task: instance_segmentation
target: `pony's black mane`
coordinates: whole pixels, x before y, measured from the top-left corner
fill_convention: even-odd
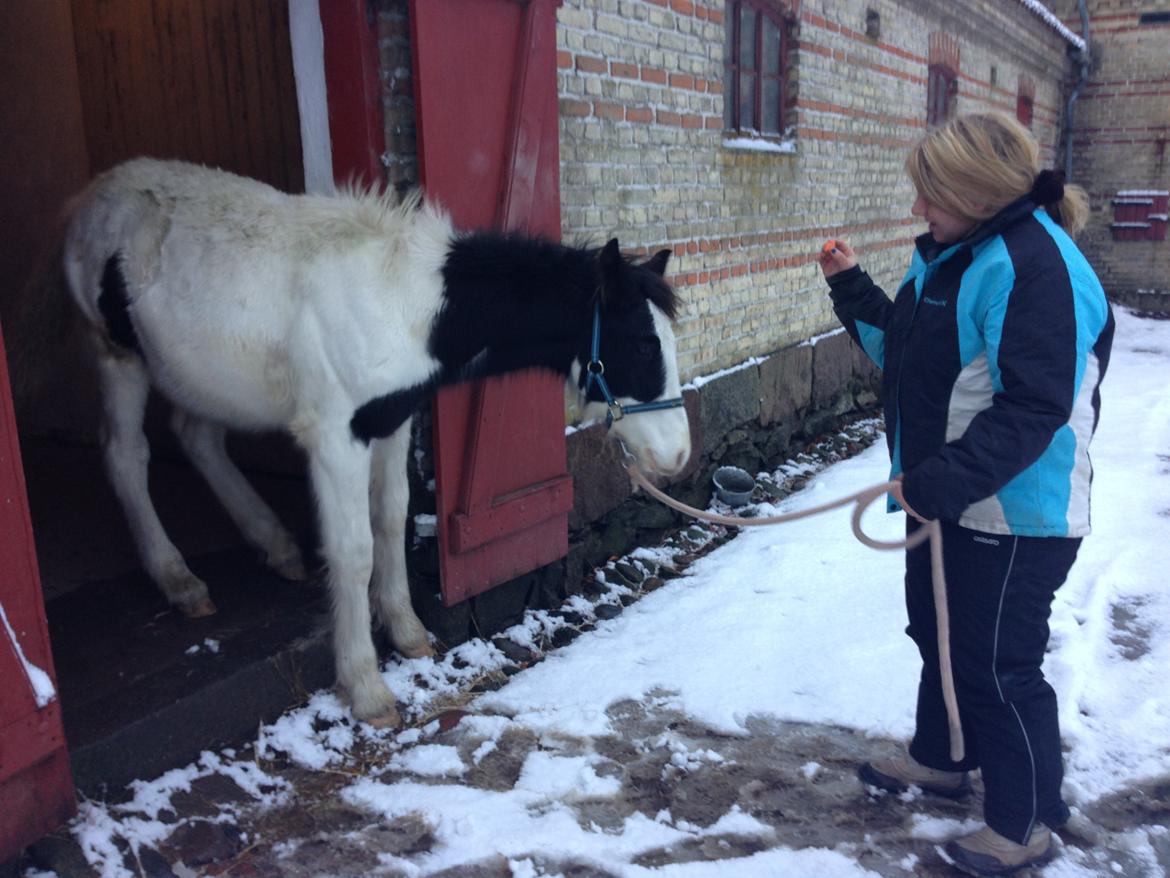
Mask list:
[[[502,279],[512,280],[517,263],[537,271],[522,279],[519,287],[511,287],[512,293],[522,299],[548,294],[549,288],[559,286],[573,299],[583,298],[591,304],[601,284],[599,258],[603,248],[590,241],[563,244],[540,235],[532,236],[516,232],[483,231],[464,235],[453,242],[443,276],[449,288],[461,269],[472,269]],[[680,297],[663,277],[656,275],[639,285],[639,292],[673,321],[677,318],[681,305]],[[636,270],[647,262],[623,253],[622,258],[626,265]],[[530,280],[541,285],[537,289],[524,282]]]

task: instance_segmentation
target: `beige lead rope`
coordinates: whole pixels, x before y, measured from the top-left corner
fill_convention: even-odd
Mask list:
[[[930,540],[933,594],[936,613],[939,659],[943,697],[948,717],[951,759],[958,763],[964,758],[965,748],[954,685],[949,639],[949,619],[943,558],[941,529],[937,521],[927,522],[920,530],[902,541],[882,541],[871,538],[861,529],[861,516],[871,503],[891,490],[895,482],[886,482],[824,504],[799,511],[761,518],[744,519],[705,512],[677,501],[654,486],[627,455],[623,463],[633,483],[661,502],[691,517],[722,525],[738,527],[770,525],[798,520],[854,503],[855,507],[852,513],[852,531],[859,541],[872,548],[882,550],[908,549],[919,545],[926,540]]]

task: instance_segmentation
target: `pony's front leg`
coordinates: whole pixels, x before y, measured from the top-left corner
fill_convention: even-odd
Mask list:
[[[377,616],[390,635],[397,650],[406,657],[415,658],[433,655],[425,629],[412,608],[405,559],[405,521],[408,509],[409,486],[406,472],[410,438],[410,419],[389,437],[374,441],[371,496],[374,543],[374,568],[371,599]]]
[[[379,726],[393,726],[400,722],[394,697],[381,678],[372,637],[368,591],[373,562],[373,541],[369,523],[370,451],[349,436],[347,424],[342,424],[329,436],[308,445],[311,477],[316,497],[323,545],[322,550],[328,566],[327,578],[332,600],[333,644],[338,682],[349,702],[356,718]]]

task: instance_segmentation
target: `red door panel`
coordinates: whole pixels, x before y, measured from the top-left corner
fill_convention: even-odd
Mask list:
[[[458,227],[518,230],[560,239],[556,62],[556,0],[412,0],[411,15],[420,175],[428,196],[444,204]],[[567,516],[573,499],[565,452],[562,380],[548,374],[526,373],[443,389],[434,398],[434,432],[441,577],[444,603],[449,606],[504,581],[558,559],[567,553]]]
[[[0,804],[0,864],[15,857],[26,846],[70,818],[75,810],[75,797],[55,686],[49,639],[45,619],[3,343],[0,338]]]

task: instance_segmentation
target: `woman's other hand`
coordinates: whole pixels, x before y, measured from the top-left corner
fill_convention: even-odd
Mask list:
[[[855,253],[846,241],[840,240],[829,240],[823,246],[817,256],[818,261],[826,278],[853,267],[858,264]]]
[[[909,516],[924,524],[929,522],[928,520],[915,511],[906,501],[903,492],[903,474],[900,474],[893,479],[893,485],[890,492],[894,499],[903,509]]]

